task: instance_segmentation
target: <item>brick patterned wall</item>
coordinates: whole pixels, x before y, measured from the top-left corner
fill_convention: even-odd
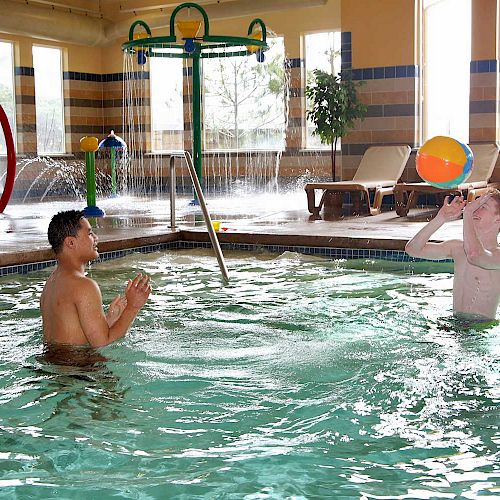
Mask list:
[[[80,157],[80,141],[83,136],[94,136],[101,140],[104,132],[103,125],[103,90],[102,75],[97,74],[74,72],[63,72],[64,103],[65,126],[66,140],[66,152],[75,154]]]
[[[16,113],[17,137],[17,151],[18,155],[35,154],[37,149],[36,126],[35,95],[34,67],[15,67],[15,91]]]
[[[472,61],[470,67],[470,122],[469,126],[470,142],[493,142],[497,139],[496,134],[497,109],[496,94],[498,60],[481,60],[479,61]]]
[[[499,64],[499,60],[483,60],[471,61],[470,68],[470,73],[469,134],[471,143],[493,143],[497,141],[499,137],[498,124],[499,103],[497,101],[497,81]],[[491,181],[500,182],[500,160],[498,160]]]

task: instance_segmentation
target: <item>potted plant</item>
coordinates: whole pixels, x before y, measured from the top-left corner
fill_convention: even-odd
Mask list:
[[[331,145],[332,177],[334,182],[336,178],[336,148],[338,139],[343,137],[349,129],[354,127],[355,119],[363,119],[368,107],[359,101],[356,89],[365,82],[354,82],[351,77],[350,72],[345,72],[335,75],[316,69],[313,73],[312,81],[306,87],[305,93],[311,104],[311,109],[307,110],[306,114],[316,127],[313,134],[320,137],[321,143]]]

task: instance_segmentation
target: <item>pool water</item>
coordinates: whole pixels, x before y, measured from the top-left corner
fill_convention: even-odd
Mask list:
[[[105,304],[123,289],[126,279],[138,271],[150,273],[155,291],[125,338],[99,351],[108,359],[91,370],[47,363],[42,357],[42,339],[38,297],[50,269],[26,276],[16,275],[0,279],[1,332],[0,337],[0,495],[9,498],[183,498],[261,499],[266,498],[480,498],[500,495],[498,386],[499,325],[479,327],[463,325],[451,319],[452,271],[450,264],[409,264],[366,260],[334,261],[291,253],[225,253],[232,282],[222,285],[215,258],[204,249],[129,256],[92,265],[89,274],[100,283]]]

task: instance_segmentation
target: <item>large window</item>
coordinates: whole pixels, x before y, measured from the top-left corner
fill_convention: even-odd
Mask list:
[[[446,135],[467,143],[469,138],[469,101],[471,45],[471,0],[425,0],[424,5],[424,28],[423,103],[423,139],[425,140],[437,135]]]
[[[6,114],[13,134],[14,140],[16,140],[15,115],[15,97],[13,71],[13,45],[8,42],[0,42],[0,103]],[[6,155],[6,145],[4,135],[0,130],[0,155]]]
[[[153,57],[149,59],[150,65],[151,103],[152,149],[155,152],[183,150],[183,131],[184,127],[183,112],[183,60],[178,58]]]
[[[305,57],[306,77],[307,83],[311,82],[313,75],[313,71],[317,69],[336,75],[340,72],[341,66],[340,47],[341,49],[341,36],[340,32],[325,32],[305,35]],[[306,139],[306,148],[311,149],[331,148],[329,145],[321,143],[319,136],[313,135],[315,128],[314,124],[309,120],[307,120]],[[311,103],[307,103],[308,110]],[[340,141],[337,142],[339,148]]]
[[[265,54],[265,62],[259,63],[255,56],[223,58],[209,58],[203,60],[204,86],[204,137],[206,150],[283,150],[285,141],[285,82],[284,45],[282,36],[268,39],[269,49]]]
[[[37,149],[39,154],[65,153],[64,108],[62,77],[62,54],[61,49],[38,46],[33,46],[33,61],[35,76],[35,93],[37,140]]]

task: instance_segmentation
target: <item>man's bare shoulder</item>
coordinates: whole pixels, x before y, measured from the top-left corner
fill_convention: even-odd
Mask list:
[[[84,275],[74,276],[74,278],[77,284],[76,291],[76,295],[79,297],[88,297],[89,294],[93,295],[97,294],[100,298],[101,294],[100,289],[98,285],[94,280],[87,276]]]

